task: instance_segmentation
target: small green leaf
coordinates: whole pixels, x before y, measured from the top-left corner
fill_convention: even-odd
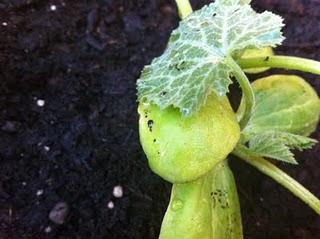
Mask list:
[[[252,86],[255,96],[256,101],[255,110],[253,115],[245,129],[242,132],[242,138],[247,139],[254,135],[260,134],[266,131],[273,130],[286,132],[299,135],[308,136],[315,130],[319,122],[320,110],[320,101],[318,96],[314,89],[302,78],[294,75],[293,75],[274,75],[259,79],[253,82]],[[242,102],[238,112],[240,116],[244,110],[244,102]]]
[[[312,147],[317,141],[313,139],[306,137],[292,134],[284,132],[270,131],[255,135],[251,138],[249,142],[249,146],[250,150],[257,154],[261,156],[279,160],[282,161],[293,164],[298,164],[294,157],[293,153],[289,150],[293,149],[297,149],[301,151],[304,149],[308,149]]]
[[[163,55],[153,60],[151,65],[145,67],[137,83],[138,95],[138,100],[141,101],[153,102],[163,109],[169,106],[173,106],[179,108],[184,115],[189,115],[197,111],[206,101],[208,95],[212,92],[220,96],[225,95],[231,82],[230,78],[231,70],[226,59],[227,56],[236,56],[246,49],[253,48],[263,48],[269,46],[273,47],[281,43],[284,39],[281,32],[281,29],[283,25],[282,18],[269,12],[257,13],[247,4],[251,1],[243,0],[219,0],[214,3],[204,7],[200,10],[193,13],[181,21],[179,27],[173,31],[169,41],[168,46]]]

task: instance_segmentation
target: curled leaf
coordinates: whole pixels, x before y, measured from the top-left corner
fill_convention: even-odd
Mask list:
[[[293,75],[273,75],[268,77],[262,78],[257,80],[252,83],[252,87],[255,94],[256,102],[254,113],[246,128],[243,130],[242,134],[245,139],[249,138],[253,135],[261,134],[267,131],[275,131],[286,132],[299,135],[306,136],[310,135],[318,125],[320,113],[320,99],[315,91],[303,78]],[[243,103],[239,109],[240,115],[243,110]]]
[[[313,139],[306,137],[315,130],[319,120],[320,112],[320,101],[318,95],[308,83],[300,77],[292,75],[275,75],[263,78],[252,83],[252,87],[256,98],[256,107],[254,113],[247,126],[241,133],[241,142],[249,142],[249,147],[251,151],[261,156],[279,160],[297,165],[297,163],[291,150],[296,149],[301,150],[311,148],[317,141]],[[243,112],[243,101],[238,112]]]

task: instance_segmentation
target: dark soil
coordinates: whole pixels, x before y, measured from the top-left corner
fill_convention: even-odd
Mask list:
[[[76,238],[80,239],[117,238],[157,238],[170,193],[170,185],[150,171],[138,140],[135,83],[143,66],[163,52],[170,33],[179,23],[174,2],[169,0],[137,0],[133,1],[117,0],[78,1],[50,0],[1,0],[0,5],[0,196],[0,239]],[[232,165],[238,182],[246,239],[311,239],[320,238],[320,218],[310,209],[284,189],[271,180],[237,159],[232,159]],[[283,46],[278,49],[278,53],[296,55],[320,60],[320,0],[294,0],[288,1],[266,0],[256,0],[254,5],[257,10],[269,9],[282,15],[286,22],[285,34],[287,38]],[[311,150],[298,154],[299,166],[280,165],[290,174],[320,197],[320,145]],[[123,187],[123,197],[113,197],[113,188],[118,185]],[[320,93],[320,83],[311,75],[305,75]],[[191,1],[196,9],[204,5],[205,1]],[[320,140],[320,130],[313,136]]]

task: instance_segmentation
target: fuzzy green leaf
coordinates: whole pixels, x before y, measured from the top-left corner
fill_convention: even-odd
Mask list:
[[[293,75],[273,75],[256,80],[251,84],[255,95],[256,103],[254,113],[245,129],[242,132],[242,137],[245,141],[255,135],[271,130],[281,131],[299,135],[307,136],[314,132],[319,122],[320,110],[320,101],[317,93],[303,78]],[[240,116],[244,111],[244,102],[242,102],[239,111]]]
[[[219,0],[198,10],[181,21],[179,27],[173,31],[166,50],[161,56],[153,60],[151,65],[145,67],[137,83],[138,95],[139,101],[153,102],[163,109],[169,106],[178,107],[184,115],[188,115],[198,110],[205,102],[209,94],[213,92],[221,96],[225,95],[231,82],[230,77],[231,71],[226,60],[227,56],[237,56],[243,51],[248,48],[261,48],[269,46],[273,47],[281,43],[284,39],[281,32],[281,29],[283,25],[282,18],[269,12],[264,12],[260,14],[256,13],[251,7],[248,0]]]
[[[261,156],[279,160],[282,161],[293,164],[298,164],[294,157],[293,153],[289,150],[293,149],[297,149],[301,151],[305,149],[311,148],[317,141],[313,139],[306,137],[289,133],[283,132],[272,131],[268,131],[263,133],[255,135],[251,138],[249,142],[249,146],[250,150]]]

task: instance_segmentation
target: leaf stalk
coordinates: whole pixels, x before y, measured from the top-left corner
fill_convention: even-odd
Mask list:
[[[320,62],[313,60],[303,58],[299,57],[295,57],[279,55],[278,55],[273,56],[261,57],[241,59],[237,60],[237,62],[240,66],[240,67],[244,69],[260,67],[285,68],[284,69],[296,70],[315,74],[320,75]]]
[[[308,190],[294,179],[273,164],[261,157],[257,156],[249,150],[249,149],[242,145],[239,145],[234,149],[233,154],[256,168],[263,173],[267,175],[286,188],[296,196],[308,205],[317,213],[320,215],[320,200]]]
[[[242,90],[243,97],[245,101],[245,110],[239,122],[241,129],[244,129],[248,123],[253,113],[254,108],[255,104],[255,98],[253,90],[249,81],[247,77],[243,71],[240,67],[233,59],[230,55],[227,58],[227,62],[228,66],[232,68],[232,73],[236,78]]]

